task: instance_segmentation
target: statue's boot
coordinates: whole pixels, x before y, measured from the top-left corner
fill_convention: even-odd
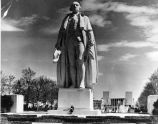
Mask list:
[[[85,83],[83,82],[82,81],[79,88],[85,88]]]

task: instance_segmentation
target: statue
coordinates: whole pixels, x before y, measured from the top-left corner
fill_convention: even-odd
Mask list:
[[[71,6],[70,7],[70,11],[72,11],[72,13],[67,14],[63,21],[59,31],[57,42],[55,46],[54,59],[57,63],[57,82],[59,87],[62,88],[92,88],[92,87],[97,81],[97,64],[96,45],[95,40],[92,28],[88,17],[81,13],[80,11],[81,5],[77,2],[73,2]]]

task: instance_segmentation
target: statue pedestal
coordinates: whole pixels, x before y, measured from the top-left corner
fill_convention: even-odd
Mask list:
[[[59,110],[62,109],[70,108],[71,104],[72,105],[76,108],[78,109],[93,110],[93,93],[91,89],[79,89],[73,88],[75,89],[59,89],[58,102],[58,108]]]
[[[150,95],[148,96],[147,105],[147,109],[149,114],[154,114],[152,113],[154,109],[153,103],[154,105],[154,101],[155,103],[158,99],[158,95]]]
[[[68,113],[67,109],[68,109],[72,106],[74,106],[74,110],[73,114],[78,115],[96,115],[100,114],[100,111],[94,110],[93,109],[93,93],[91,89],[79,89],[75,88],[69,89],[60,88],[59,90],[58,99],[58,110],[49,110],[48,113],[55,114],[66,114]]]

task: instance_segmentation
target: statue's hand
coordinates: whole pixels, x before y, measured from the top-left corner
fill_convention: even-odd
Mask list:
[[[53,62],[57,62],[59,59],[59,55],[60,57],[61,51],[56,49],[54,51],[53,58]]]

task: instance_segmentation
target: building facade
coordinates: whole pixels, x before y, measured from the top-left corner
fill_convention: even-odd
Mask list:
[[[119,107],[122,105],[126,107],[134,105],[133,104],[133,99],[132,92],[129,91],[125,92],[125,96],[121,98],[116,98],[110,97],[110,93],[109,91],[105,91],[103,92],[103,96],[102,100],[94,100],[94,109],[101,109],[104,104],[105,113],[106,112],[119,112]]]

